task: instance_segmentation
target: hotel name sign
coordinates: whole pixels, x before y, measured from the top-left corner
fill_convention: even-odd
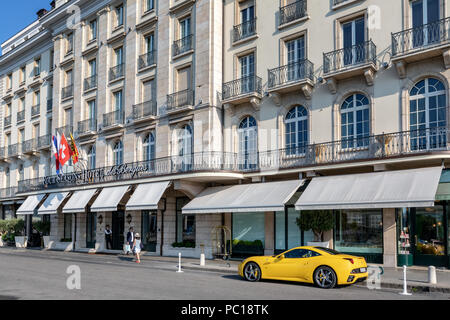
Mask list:
[[[52,176],[48,176],[44,178],[44,185],[67,184],[83,184],[96,183],[106,181],[111,181],[125,179],[132,179],[137,177],[142,174],[151,174],[153,171],[148,164],[141,164],[133,166],[130,166],[126,164],[119,165],[110,167],[79,171]]]

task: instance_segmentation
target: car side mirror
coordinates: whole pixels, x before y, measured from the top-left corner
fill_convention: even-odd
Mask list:
[[[277,259],[280,260],[284,259],[284,254],[281,254],[277,256]]]

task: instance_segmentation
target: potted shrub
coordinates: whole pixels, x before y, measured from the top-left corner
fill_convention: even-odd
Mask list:
[[[10,223],[10,230],[12,230],[14,237],[15,246],[19,248],[25,248],[27,245],[27,237],[24,236],[24,233],[25,223],[23,219],[15,219],[7,221]]]
[[[4,246],[6,244],[4,240],[3,241],[3,236],[7,234],[8,230],[7,225],[7,221],[5,220],[0,220],[0,247]]]
[[[296,219],[297,224],[302,231],[307,231],[312,230],[314,234],[314,242],[308,242],[307,244],[311,246],[329,247],[329,241],[324,241],[323,234],[327,231],[332,230],[334,225],[334,221],[332,211],[328,210],[319,210],[317,211],[302,211],[300,217]]]
[[[49,237],[50,231],[50,222],[48,221],[36,221],[38,222],[34,222],[33,225],[40,234],[42,236],[43,242],[43,247],[47,249],[50,243],[50,235]]]

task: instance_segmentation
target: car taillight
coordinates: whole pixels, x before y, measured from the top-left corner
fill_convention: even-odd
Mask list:
[[[350,261],[352,265],[353,263],[354,265],[354,260],[351,258],[343,258],[346,260]]]

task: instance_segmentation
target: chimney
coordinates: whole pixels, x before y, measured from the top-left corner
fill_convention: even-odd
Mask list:
[[[38,19],[45,15],[48,11],[45,9],[40,9],[37,13]]]

